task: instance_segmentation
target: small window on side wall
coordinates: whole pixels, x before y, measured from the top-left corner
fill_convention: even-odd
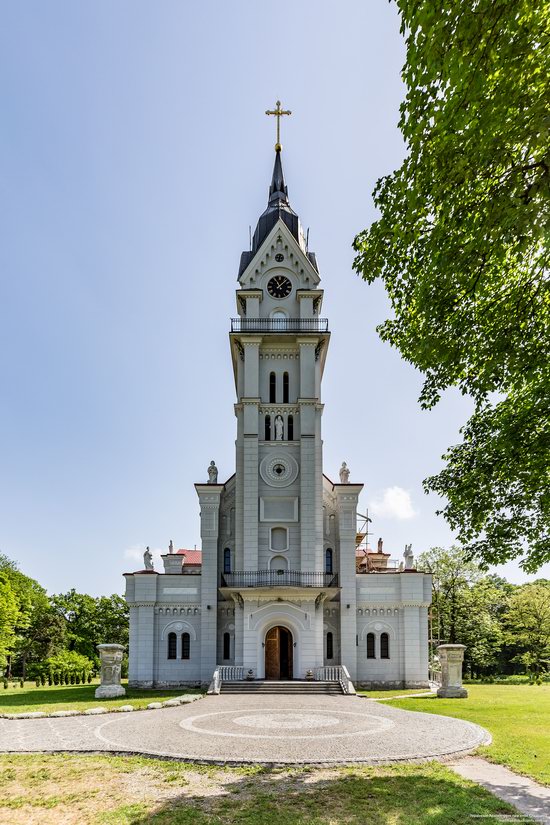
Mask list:
[[[231,658],[230,653],[230,634],[226,631],[223,635],[223,659],[228,660]]]
[[[270,441],[271,439],[271,418],[270,414],[265,416],[264,425],[264,437],[266,441]]]
[[[181,642],[182,646],[181,649],[181,659],[190,659],[190,633],[183,633],[181,637]]]
[[[375,659],[375,637],[374,633],[367,633],[367,659]]]
[[[224,574],[227,573],[231,573],[231,552],[230,548],[224,548],[223,566],[223,570]]]
[[[326,638],[326,656],[327,660],[333,659],[333,636],[332,632],[328,632]]]
[[[331,548],[327,548],[325,552],[325,574],[333,574],[333,552]]]
[[[389,644],[389,634],[385,632],[381,634],[380,641],[380,659],[390,659]]]
[[[172,632],[168,634],[168,640],[167,659],[177,659],[177,637],[175,633]]]

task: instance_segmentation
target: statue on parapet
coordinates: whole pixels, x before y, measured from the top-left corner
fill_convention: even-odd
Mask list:
[[[343,484],[349,484],[349,479],[350,471],[345,461],[343,461],[341,467],[339,471],[340,483]]]
[[[174,553],[174,549],[173,542],[174,541],[170,540],[169,545],[169,554],[173,554]]]
[[[145,570],[154,570],[153,562],[153,558],[149,546],[147,546],[143,556],[144,560]]]
[[[404,570],[410,570],[414,569],[414,556],[412,550],[412,543],[405,546],[405,550],[403,556],[405,561]]]
[[[218,469],[215,464],[214,460],[212,460],[208,468],[208,484],[218,484]]]

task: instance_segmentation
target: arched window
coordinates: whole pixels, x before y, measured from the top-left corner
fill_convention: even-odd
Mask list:
[[[223,573],[231,573],[231,552],[230,548],[224,548],[223,569]]]
[[[167,655],[168,659],[177,659],[177,638],[175,633],[172,632],[168,634],[168,650]]]
[[[276,403],[276,376],[275,372],[271,372],[269,378],[269,403]]]
[[[289,376],[288,372],[283,372],[283,403],[289,403]]]
[[[294,416],[290,415],[287,418],[287,440],[292,441],[294,436],[293,429],[293,417]]]
[[[181,637],[181,659],[190,659],[190,633],[183,633]]]
[[[325,552],[325,573],[329,574],[333,574],[333,552],[331,548],[327,548]]]
[[[390,659],[389,648],[389,634],[385,632],[381,634],[380,641],[380,659]]]
[[[264,435],[266,441],[270,441],[271,439],[271,416],[266,414],[264,423],[265,431]]]
[[[332,632],[328,632],[326,638],[326,656],[327,660],[332,659],[333,657],[333,636]]]
[[[223,660],[230,660],[230,635],[227,631],[223,635]]]
[[[375,637],[374,633],[367,633],[367,659],[375,659]]]

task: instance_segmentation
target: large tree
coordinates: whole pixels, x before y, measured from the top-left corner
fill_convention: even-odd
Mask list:
[[[402,76],[407,87],[399,121],[408,152],[401,168],[378,182],[373,196],[381,217],[355,239],[356,269],[367,282],[383,279],[394,315],[378,328],[381,335],[426,376],[420,399],[423,408],[432,408],[446,389],[455,386],[474,400],[475,411],[462,430],[462,442],[446,451],[444,470],[425,481],[425,490],[436,492],[448,500],[442,512],[470,556],[486,566],[519,557],[525,570],[534,572],[550,555],[550,284],[549,277],[550,153],[548,102],[550,67],[550,3],[546,0],[474,0],[470,3],[453,0],[397,0],[408,53]]]
[[[526,584],[516,590],[509,600],[509,606],[504,618],[508,633],[510,643],[520,648],[521,652],[514,658],[519,661],[537,678],[542,674],[550,670],[550,582],[542,580]]]

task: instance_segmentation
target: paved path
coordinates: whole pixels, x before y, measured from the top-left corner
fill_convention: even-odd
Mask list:
[[[183,759],[235,763],[293,764],[300,763],[373,763],[445,757],[467,752],[491,740],[486,731],[474,724],[458,719],[401,710],[388,705],[348,696],[247,696],[223,695],[210,696],[188,705],[158,710],[88,716],[15,720],[0,720],[0,751],[21,752],[44,751],[108,751],[122,753],[138,753]]]
[[[488,762],[480,758],[474,757],[468,757],[450,765],[458,774],[481,785],[502,800],[514,806],[523,814],[541,823],[550,823],[550,788],[542,786],[530,779],[519,775],[502,766]]]

